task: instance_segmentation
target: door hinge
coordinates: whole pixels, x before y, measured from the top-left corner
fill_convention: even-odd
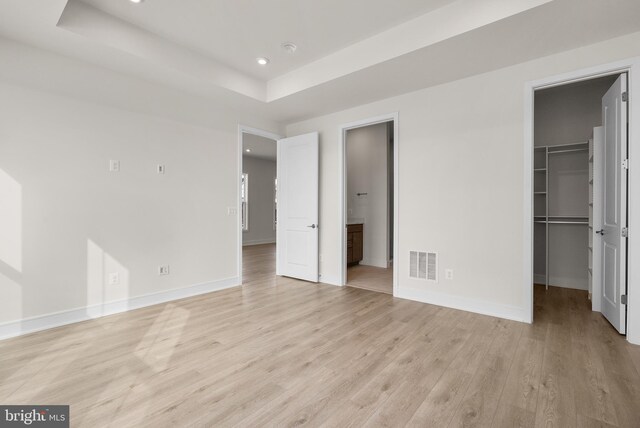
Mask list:
[[[621,229],[621,233],[622,237],[627,238],[628,238],[629,233],[628,231],[628,227],[624,227]]]
[[[622,162],[622,167],[627,170],[629,169],[629,161],[628,159],[624,159]]]
[[[628,91],[627,93],[626,91],[622,93],[622,100],[623,102],[627,102],[628,100]]]
[[[627,296],[628,295],[625,294],[621,295],[621,304],[627,305]]]

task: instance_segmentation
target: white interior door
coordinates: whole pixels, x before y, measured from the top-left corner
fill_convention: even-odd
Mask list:
[[[626,293],[626,239],[623,235],[623,229],[627,224],[627,174],[622,162],[627,160],[627,104],[622,95],[627,91],[627,78],[624,73],[616,81],[603,98],[602,110],[603,114],[603,128],[604,134],[602,172],[604,191],[602,207],[602,225],[600,230],[596,230],[596,242],[600,242],[602,262],[601,276],[602,290],[602,312],[612,325],[623,335],[626,331],[626,305],[622,304],[622,295]]]
[[[278,140],[277,145],[278,206],[277,215],[277,274],[314,282],[318,282],[318,202],[319,198],[318,153],[318,133],[312,133]]]
[[[594,233],[601,228],[602,224],[604,187],[603,182],[603,165],[604,153],[603,149],[604,141],[604,131],[602,126],[593,128],[593,191],[592,200],[593,204],[592,219],[592,224],[595,228],[588,231],[592,234],[590,241],[592,248],[592,311],[602,312],[602,245],[599,234]]]

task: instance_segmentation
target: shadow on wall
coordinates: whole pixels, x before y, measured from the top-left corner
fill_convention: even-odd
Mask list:
[[[94,404],[102,403],[86,414],[84,421],[93,426],[107,418],[125,423],[120,411],[129,406],[137,406],[136,423],[143,423],[156,390],[142,381],[167,368],[177,352],[190,317],[190,311],[178,304],[169,303],[148,309],[148,314],[134,324],[127,322],[127,314],[120,315],[123,323],[99,322],[73,324],[60,329],[51,330],[46,333],[49,340],[38,340],[31,343],[28,350],[7,354],[0,366],[0,383],[6,387],[0,389],[0,402],[38,402],[42,397],[59,396],[60,386],[70,378],[80,379],[81,384],[97,390],[97,394],[88,399]],[[10,336],[24,333],[25,281],[29,280],[23,271],[23,225],[23,185],[0,168],[0,299],[2,303],[0,325],[6,323],[12,331],[3,331]],[[86,247],[87,267],[87,316],[94,318],[105,314],[107,304],[109,309],[126,310],[130,292],[130,273],[128,268],[91,239],[87,239]],[[120,367],[115,377],[102,377],[105,365],[113,356],[113,339],[125,337],[132,339],[119,350]],[[94,357],[92,364],[88,365],[81,361],[88,353]],[[138,385],[122,394],[123,379],[125,385]],[[130,415],[126,414],[127,423],[131,423]]]
[[[0,297],[5,303],[5,312],[0,322],[22,318],[22,288],[20,284],[22,276],[22,185],[0,168]]]

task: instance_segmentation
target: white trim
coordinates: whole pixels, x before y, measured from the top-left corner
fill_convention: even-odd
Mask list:
[[[387,260],[383,259],[377,259],[363,258],[359,265],[362,265],[376,267],[385,269],[389,267],[389,263]]]
[[[336,286],[342,286],[340,279],[338,276],[332,276],[322,275],[323,274],[319,275],[319,282],[325,284]]]
[[[404,287],[394,296],[401,298],[465,311],[522,322],[526,322],[526,315],[523,308],[515,306],[498,304],[482,300],[468,298],[423,290],[408,289]]]
[[[346,223],[347,217],[346,210],[347,206],[346,201],[346,132],[349,130],[392,121],[394,124],[394,219],[393,242],[393,295],[396,296],[398,292],[398,283],[399,269],[397,268],[399,241],[399,116],[398,112],[388,114],[369,118],[341,125],[339,129],[340,134],[339,137],[340,145],[339,154],[339,169],[340,173],[339,188],[339,217],[340,221],[339,228],[340,237],[338,241],[340,246],[337,252],[340,256],[340,275],[338,285],[345,286],[347,281],[346,242]]]
[[[48,314],[0,324],[0,340],[70,324],[150,306],[235,287],[240,285],[239,278],[230,278],[197,284],[182,288],[174,289],[112,302]]]
[[[570,289],[587,291],[588,293],[588,288],[585,288],[583,281],[577,281],[566,278],[562,279],[563,278],[554,278],[550,276],[549,281],[549,287],[562,288]]]
[[[629,153],[630,171],[640,171],[640,131],[640,99],[640,84],[635,85],[635,74],[640,72],[640,58],[633,58],[622,61],[601,65],[525,83],[524,106],[524,191],[523,200],[524,216],[523,235],[524,239],[523,256],[524,321],[531,323],[533,319],[533,199],[532,179],[533,175],[533,107],[535,90],[557,86],[573,82],[586,80],[609,75],[627,72],[629,77],[628,85],[629,99],[639,101],[631,101],[629,108]],[[627,278],[628,285],[627,292],[629,301],[627,309],[627,340],[632,343],[640,344],[640,292],[634,293],[640,284],[640,264],[628,261],[627,266],[628,271]],[[640,197],[632,198],[632,194],[640,192],[640,174],[629,173],[628,226],[630,230],[640,230]],[[640,255],[640,239],[634,240],[630,238],[628,242],[628,252],[627,256],[629,261],[637,260]]]
[[[276,141],[284,137],[268,131],[239,124],[238,129],[237,165],[238,168],[236,196],[236,208],[237,214],[236,218],[237,240],[237,276],[239,280],[242,285],[242,258],[243,236],[241,213],[242,213],[241,190],[241,176],[243,172],[243,133],[246,133],[271,139]]]
[[[268,238],[266,239],[261,239],[257,240],[245,241],[242,244],[242,246],[250,246],[268,244],[275,244],[276,240],[273,238]]]
[[[241,192],[241,210],[239,213],[241,219],[242,229],[243,232],[249,232],[249,209],[248,204],[249,194],[249,174],[241,171],[241,190],[244,183],[244,201],[242,199],[242,190]],[[245,207],[242,207],[243,202]]]

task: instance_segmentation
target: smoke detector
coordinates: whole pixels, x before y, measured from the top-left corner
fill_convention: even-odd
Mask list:
[[[297,45],[291,42],[283,42],[281,46],[286,52],[291,54],[295,52],[297,49]]]

